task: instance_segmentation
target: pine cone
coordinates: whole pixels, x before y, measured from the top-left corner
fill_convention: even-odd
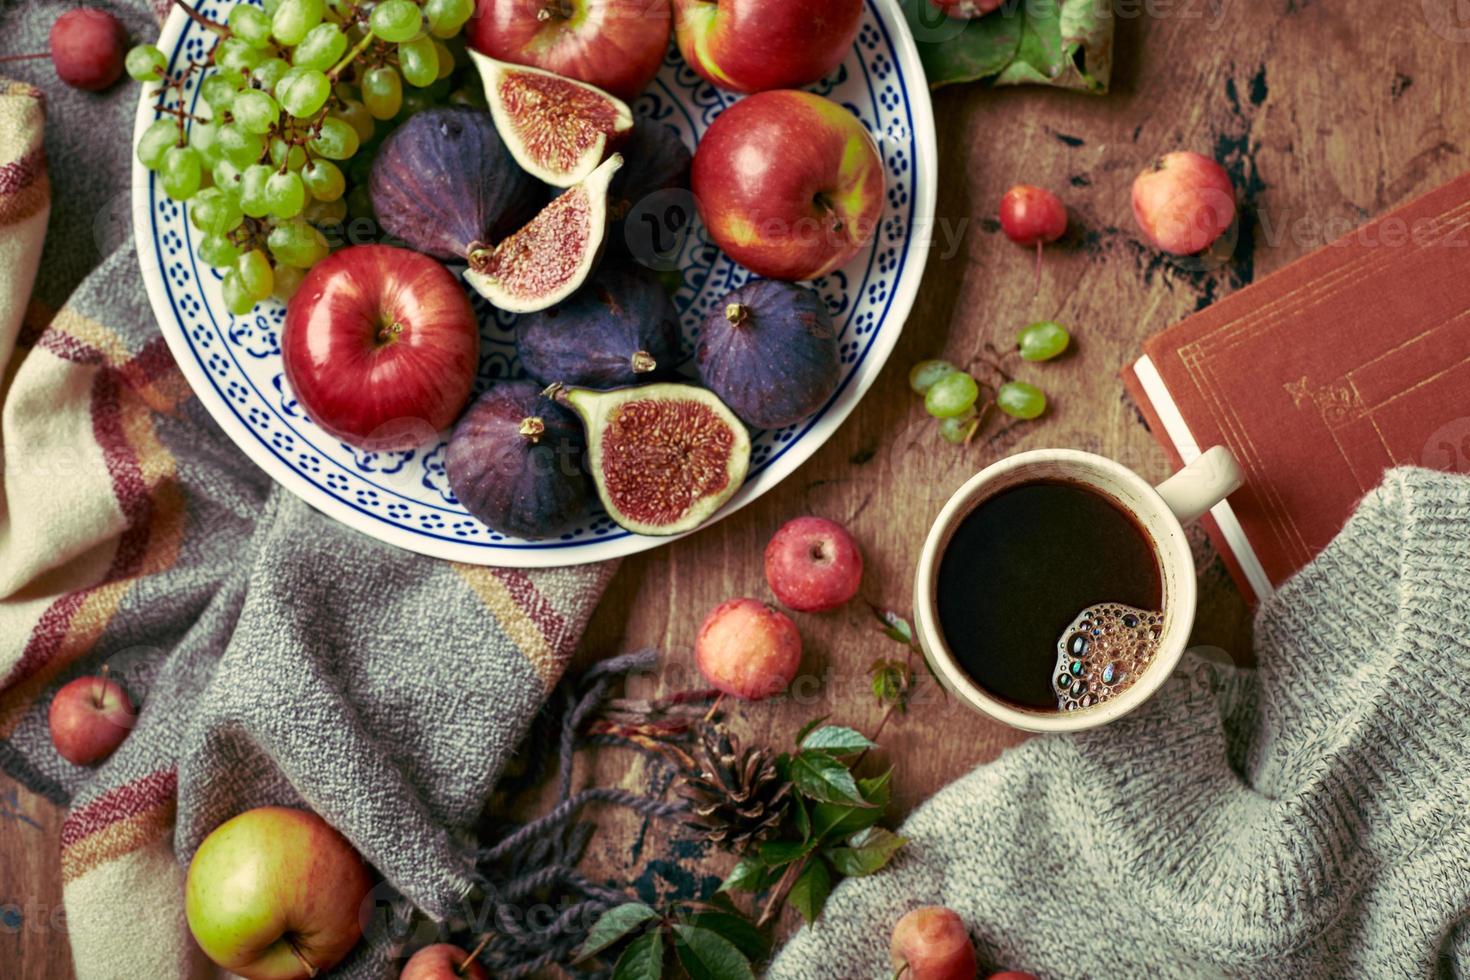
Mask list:
[[[712,843],[741,854],[777,831],[790,806],[791,783],[780,778],[776,765],[776,753],[756,746],[741,751],[738,739],[711,725],[704,730],[700,746],[695,755],[696,769],[686,772],[677,791],[692,807],[687,823]]]

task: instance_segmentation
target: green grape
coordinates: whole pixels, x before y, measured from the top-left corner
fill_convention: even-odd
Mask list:
[[[231,193],[238,207],[238,196],[242,174],[242,170],[228,159],[223,159],[212,167],[211,174],[215,187]]]
[[[422,29],[422,13],[419,7],[409,0],[382,0],[373,9],[370,19],[370,26],[376,36],[391,43],[401,43],[412,39],[419,35]]]
[[[230,109],[242,85],[235,85],[236,75],[232,72],[216,72],[205,79],[200,85],[200,95],[207,104],[218,113]]]
[[[289,171],[273,173],[266,184],[264,195],[272,216],[283,219],[292,218],[300,214],[306,203],[306,190],[299,174]]]
[[[1041,390],[1026,382],[1013,381],[1002,385],[997,392],[997,405],[1005,413],[1019,419],[1026,420],[1035,419],[1045,412],[1047,403],[1045,395]]]
[[[239,3],[230,10],[227,19],[227,23],[234,35],[255,48],[266,48],[271,42],[271,18],[262,10],[244,3]]]
[[[291,80],[280,94],[281,105],[295,118],[307,118],[312,116],[323,107],[331,93],[331,85],[327,77],[323,72],[315,70],[307,70]]]
[[[437,37],[446,38],[454,36],[473,15],[475,8],[474,0],[428,0],[424,7],[430,30]]]
[[[189,219],[196,229],[211,235],[226,235],[242,224],[244,216],[239,207],[238,197],[235,192],[215,187],[200,191],[189,204]]]
[[[261,135],[244,131],[237,125],[226,125],[221,127],[216,135],[216,143],[223,158],[242,169],[260,160],[266,148],[265,139]]]
[[[341,107],[332,111],[331,115],[345,121],[356,130],[361,141],[371,140],[375,132],[375,125],[374,118],[362,102],[352,98],[342,98]]]
[[[280,110],[274,98],[263,92],[251,89],[242,92],[236,97],[232,111],[236,124],[247,133],[259,135],[266,134],[279,120]]]
[[[162,187],[169,197],[179,201],[186,201],[199,191],[202,181],[203,161],[198,151],[188,146],[175,146],[166,151],[160,170]]]
[[[353,156],[359,148],[361,142],[355,129],[343,120],[329,116],[322,120],[319,134],[309,142],[308,147],[315,154],[333,160],[344,160]]]
[[[400,123],[423,111],[432,108],[435,103],[435,97],[432,90],[411,90],[404,95],[402,108],[395,118]]]
[[[271,141],[270,152],[270,157],[273,163],[279,167],[284,163],[289,170],[299,171],[307,164],[307,155],[305,149],[299,145],[293,145],[278,136]]]
[[[424,90],[432,102],[439,103],[443,101],[448,97],[453,85],[452,80],[448,79],[438,79]]]
[[[320,231],[300,219],[276,225],[268,235],[268,245],[272,254],[279,263],[303,269],[309,268],[328,255],[329,248]]]
[[[911,370],[909,376],[909,383],[911,388],[916,394],[925,395],[934,384],[942,378],[957,370],[953,364],[944,360],[928,360],[917,363]]]
[[[225,69],[242,71],[247,74],[265,60],[267,54],[240,38],[226,38],[217,45],[215,56],[215,63]]]
[[[961,415],[941,420],[939,426],[940,435],[946,441],[953,444],[965,444],[970,441],[979,427],[979,416],[973,407]]]
[[[138,159],[147,170],[158,170],[162,165],[164,157],[168,150],[176,146],[178,141],[178,125],[173,119],[160,119],[150,124],[145,130],[139,140],[136,152]]]
[[[220,268],[232,265],[238,258],[241,253],[241,249],[224,236],[218,236],[211,235],[203,238],[197,249],[197,253],[200,259],[213,267]]]
[[[273,17],[280,5],[281,0],[262,0],[263,12],[269,17]]]
[[[340,168],[335,164],[326,160],[312,160],[301,172],[301,177],[313,197],[319,201],[335,201],[343,196],[346,186],[345,178]]]
[[[324,72],[333,67],[346,51],[348,43],[347,36],[339,26],[329,23],[320,23],[311,30],[293,52],[292,60],[295,66]]]
[[[471,85],[467,87],[456,89],[449,95],[449,102],[452,104],[484,109],[488,107],[482,86]]]
[[[282,58],[268,58],[255,68],[252,74],[252,78],[258,85],[262,91],[270,92],[274,91],[279,81],[289,70],[291,66]]]
[[[206,168],[210,168],[222,158],[222,151],[218,144],[219,125],[212,121],[196,121],[188,129],[188,141],[200,154]]]
[[[925,395],[925,407],[929,414],[941,419],[959,416],[972,409],[979,397],[979,386],[975,379],[968,374],[955,370],[941,377],[930,386]]]
[[[342,223],[347,217],[347,206],[344,199],[340,198],[332,201],[311,201],[303,211],[303,218],[310,223],[320,228],[329,228]]]
[[[437,80],[448,79],[455,71],[456,65],[454,54],[448,46],[435,39],[434,43],[438,64],[438,71]]]
[[[284,265],[275,267],[273,274],[275,297],[284,302],[289,301],[299,288],[307,271]]]
[[[273,168],[262,164],[254,164],[244,169],[240,184],[240,205],[243,212],[252,218],[263,218],[270,212],[270,206],[266,194],[266,187],[273,173]]]
[[[247,294],[258,302],[270,296],[274,289],[274,278],[271,264],[265,252],[257,247],[246,252],[236,261],[234,268]]]
[[[236,316],[244,316],[250,313],[256,304],[256,299],[252,296],[235,268],[230,268],[224,275],[221,285],[221,289],[226,307],[230,313]]]
[[[389,120],[396,116],[401,107],[403,95],[401,76],[393,66],[380,66],[367,71],[362,80],[362,91],[364,104],[376,120]]]
[[[323,20],[325,9],[323,0],[282,0],[272,17],[272,32],[277,41],[289,47],[293,47],[301,43],[309,31]]]
[[[401,43],[398,48],[400,72],[409,84],[418,87],[427,87],[438,79],[438,68],[437,53],[433,41],[427,37]]]
[[[370,188],[365,184],[358,184],[351,189],[345,199],[347,203],[349,217],[356,219],[366,219],[370,221],[377,220],[372,204]]]
[[[127,54],[125,61],[125,68],[130,77],[141,82],[160,80],[165,74],[167,69],[167,58],[159,48],[149,43],[133,47]]]
[[[1045,361],[1057,357],[1069,347],[1070,335],[1065,327],[1053,321],[1040,321],[1029,325],[1018,335],[1018,344],[1022,359],[1029,361]]]

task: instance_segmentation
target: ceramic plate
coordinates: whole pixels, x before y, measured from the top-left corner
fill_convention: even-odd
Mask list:
[[[382,541],[428,555],[478,564],[527,567],[567,565],[627,556],[673,539],[629,534],[599,512],[559,539],[531,543],[494,533],[465,512],[449,489],[444,469],[445,441],[400,453],[364,453],[331,438],[305,416],[284,380],[280,343],[285,307],[272,300],[243,317],[230,316],[221,298],[219,274],[195,257],[199,234],[187,221],[186,207],[165,197],[155,176],[135,163],[133,212],[140,264],[153,308],[175,358],[200,400],[243,451],[283,486],[333,518]],[[936,202],[936,147],[930,99],[917,55],[895,0],[867,0],[859,37],[841,68],[813,89],[853,111],[876,139],[888,170],[885,209],[875,243],[843,270],[815,283],[839,326],[843,379],[837,393],[816,415],[791,428],[753,433],[753,456],[749,480],[720,516],[729,514],[778,485],[830,437],[873,382],[897,341],[919,286]],[[730,291],[751,275],[718,251],[697,221],[670,262],[688,353],[703,317]],[[718,114],[739,98],[704,83],[672,50],[656,80],[634,106],[638,115],[672,126],[691,149]],[[479,304],[483,338],[479,385],[520,374],[514,351],[514,318]],[[158,44],[170,59],[170,70],[206,53],[212,36],[175,8]],[[135,137],[156,118],[152,93],[140,101]],[[234,0],[205,0],[197,6],[222,22]],[[196,75],[182,97],[192,107],[200,107]]]

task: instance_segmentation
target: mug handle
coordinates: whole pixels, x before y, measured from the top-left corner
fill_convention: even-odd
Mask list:
[[[1191,524],[1241,486],[1244,480],[1239,464],[1229,449],[1216,445],[1155,489],[1183,526]]]

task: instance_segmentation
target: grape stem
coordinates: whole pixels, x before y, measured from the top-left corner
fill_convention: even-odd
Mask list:
[[[376,38],[370,28],[364,36],[333,68],[328,71],[327,75],[331,82],[336,83],[342,71],[346,69],[352,62],[356,60]]]
[[[205,16],[184,0],[173,0],[174,4],[183,9],[190,18],[205,28],[227,36],[232,33],[228,27]]]
[[[26,60],[49,59],[51,56],[49,52],[40,52],[27,54],[11,55],[0,57],[0,63],[21,61]]]

